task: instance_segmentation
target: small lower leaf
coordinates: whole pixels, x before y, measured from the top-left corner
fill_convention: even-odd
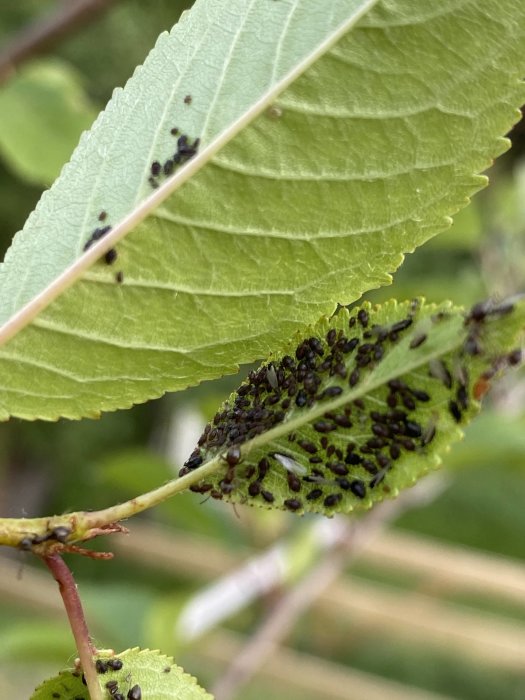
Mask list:
[[[212,696],[199,686],[194,678],[173,663],[173,659],[163,655],[158,651],[142,650],[133,647],[117,655],[110,653],[100,652],[97,658],[97,669],[99,673],[100,685],[106,699],[118,697],[118,693],[131,700],[212,700]],[[89,700],[88,692],[80,671],[64,671],[57,676],[44,682],[32,695],[31,700]]]
[[[219,499],[293,511],[329,514],[369,507],[387,497],[392,497],[441,463],[441,455],[463,434],[461,429],[480,409],[480,401],[494,375],[521,361],[521,350],[512,350],[525,321],[525,304],[485,302],[477,305],[467,314],[447,302],[435,307],[415,300],[401,304],[393,301],[376,308],[367,303],[351,314],[346,308],[330,319],[322,319],[317,325],[255,371],[228,400],[202,434],[197,447],[181,471],[182,476],[221,454],[225,465],[191,489]]]

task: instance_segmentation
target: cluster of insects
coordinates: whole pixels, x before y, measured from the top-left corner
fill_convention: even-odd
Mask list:
[[[436,433],[436,421],[429,420],[423,425],[412,415],[419,407],[431,401],[428,392],[397,378],[387,383],[382,400],[385,410],[380,410],[376,402],[369,406],[363,399],[357,399],[334,410],[326,411],[305,430],[288,435],[289,451],[268,452],[254,464],[242,460],[239,444],[266,432],[283,421],[293,411],[304,407],[311,408],[342,395],[346,386],[353,389],[382,360],[388,347],[397,343],[413,326],[418,305],[414,302],[406,317],[388,326],[371,325],[368,311],[361,309],[348,320],[348,331],[330,329],[324,338],[310,337],[301,342],[295,350],[295,356],[286,355],[277,363],[272,363],[250,373],[248,380],[238,390],[233,405],[219,412],[206,427],[195,450],[180,472],[182,476],[202,464],[204,455],[216,454],[225,450],[226,472],[218,484],[202,482],[190,488],[218,499],[228,495],[244,483],[248,496],[295,511],[303,510],[306,502],[319,502],[324,509],[336,508],[347,492],[360,500],[366,498],[368,491],[383,484],[386,475],[403,453],[422,449],[432,441]],[[284,476],[290,495],[279,504],[268,483],[268,475],[276,470]],[[417,332],[412,337],[409,348],[417,348],[426,341],[425,333]]]
[[[419,305],[414,301],[405,317],[387,326],[371,324],[368,311],[361,309],[349,319],[346,331],[331,328],[324,337],[309,337],[297,345],[294,356],[287,355],[250,373],[246,382],[238,389],[232,405],[224,407],[206,427],[196,448],[180,472],[181,476],[199,467],[206,457],[222,454],[227,467],[219,480],[199,482],[190,489],[220,499],[236,491],[292,511],[311,510],[314,502],[323,510],[335,509],[347,494],[362,500],[380,485],[385,492],[389,491],[386,476],[404,454],[422,452],[434,439],[438,431],[437,413],[430,408],[432,386],[448,399],[448,411],[453,421],[460,423],[469,407],[472,389],[465,361],[470,352],[470,338],[475,335],[478,343],[482,342],[485,317],[497,312],[491,309],[483,315],[474,307],[466,318],[468,332],[463,346],[453,358],[431,360],[426,367],[425,380],[421,383],[411,375],[391,379],[373,393],[326,411],[309,424],[288,435],[286,449],[268,450],[255,461],[248,456],[244,459],[239,445],[273,428],[302,408],[315,408],[342,395],[365,380],[367,376],[383,359],[387,351],[409,332],[408,351],[418,348],[428,340],[422,324],[415,324]],[[275,474],[280,474],[289,493],[289,498],[277,498],[271,487]],[[497,360],[489,371],[495,373],[504,363],[515,364],[520,360],[516,351],[505,358]],[[442,312],[429,319],[429,324],[438,323],[448,316]]]
[[[482,335],[485,323],[492,318],[504,316],[512,311],[514,307],[510,301],[499,304],[492,300],[488,300],[474,305],[465,318],[465,325],[468,329],[468,335],[464,345],[464,352],[469,355],[475,356],[483,353]],[[490,387],[490,382],[497,373],[504,369],[518,365],[522,362],[522,352],[520,348],[516,348],[507,354],[494,358],[489,367],[482,373],[473,386],[473,395],[476,400],[480,400]],[[451,410],[456,411],[460,406],[459,400],[456,407],[453,406]]]
[[[178,127],[173,127],[170,131],[171,135],[177,137],[177,150],[168,158],[162,163],[156,160],[151,163],[150,170],[150,176],[148,181],[152,188],[157,188],[161,177],[167,177],[173,174],[178,167],[186,162],[196,155],[200,142],[199,137],[191,142],[187,134],[180,134]]]
[[[41,544],[45,542],[53,542],[66,543],[68,537],[71,533],[71,529],[65,526],[56,526],[46,533],[42,535],[36,535],[29,537],[29,536],[22,539],[19,544],[19,548],[23,550],[30,551],[33,547],[33,546]]]
[[[93,231],[88,239],[83,246],[83,250],[86,251],[99,240],[105,236],[113,228],[109,225],[99,226]],[[118,255],[116,249],[112,248],[104,254],[104,262],[108,265],[112,265],[116,262]],[[118,271],[115,275],[115,281],[120,284],[124,279],[123,271]],[[98,222],[104,222],[107,218],[107,212],[103,210],[98,214]]]
[[[178,127],[173,127],[170,131],[171,135],[177,137],[177,150],[168,158],[162,163],[157,160],[153,161],[150,166],[150,174],[148,181],[152,188],[157,188],[161,177],[168,177],[180,166],[195,156],[198,151],[200,141],[199,137],[191,141],[186,134],[181,134]],[[98,241],[111,231],[111,225],[105,224],[97,226],[92,232],[82,248],[85,252]],[[118,260],[118,254],[115,248],[111,248],[104,254],[104,260],[107,265],[112,265]],[[120,284],[124,281],[124,276],[122,271],[115,272],[115,281]],[[103,210],[98,214],[98,221],[103,224],[107,218],[107,212]],[[192,102],[192,95],[186,95],[183,102],[189,106]]]
[[[120,691],[118,681],[114,679],[105,682],[105,688],[107,689],[109,696],[113,700],[142,700],[142,692],[140,686],[136,684],[128,690],[127,694],[125,695]],[[97,659],[95,664],[97,673],[104,674],[110,671],[118,671],[122,670],[124,664],[119,658],[111,658],[109,659]]]

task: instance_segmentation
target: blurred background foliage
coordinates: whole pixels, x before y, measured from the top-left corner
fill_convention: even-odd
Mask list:
[[[316,604],[299,621],[271,670],[266,668],[240,693],[246,700],[271,697],[312,698],[377,697],[350,690],[356,678],[377,686],[379,697],[395,697],[396,682],[401,683],[399,697],[525,700],[525,664],[513,663],[513,644],[525,649],[525,587],[474,590],[457,576],[423,574],[428,563],[444,547],[445,557],[459,545],[498,556],[476,558],[479,574],[512,571],[511,581],[525,581],[525,374],[522,370],[492,390],[483,415],[469,428],[465,440],[446,456],[443,487],[431,503],[407,510],[392,525],[391,532],[411,537],[387,541],[404,557],[403,548],[423,541],[427,552],[419,568],[383,566],[381,556],[358,558],[342,577],[350,600],[360,601],[356,591],[369,591],[393,613],[384,617],[356,605],[348,614],[335,615],[328,604]],[[279,588],[244,607],[239,593],[239,610],[201,640],[189,645],[176,631],[178,616],[193,595],[221,575],[236,570],[246,558],[283,540],[292,547],[296,578],[312,566],[318,553],[307,536],[314,520],[227,506],[185,493],[131,523],[130,546],[101,539],[94,548],[114,548],[118,556],[109,563],[70,557],[97,644],[119,650],[131,646],[160,647],[206,684],[211,684],[279,597]],[[163,31],[170,28],[190,2],[169,0],[107,2],[104,10],[4,76],[0,85],[0,246],[4,252],[46,188],[53,181],[79,139],[118,86],[123,85]],[[2,517],[32,516],[103,507],[151,488],[172,477],[191,450],[202,426],[240,379],[229,377],[119,413],[103,415],[98,421],[31,423],[14,420],[0,426],[0,501]],[[525,132],[522,122],[513,131],[514,148],[490,170],[491,184],[456,218],[451,228],[408,257],[391,286],[369,293],[371,301],[419,296],[438,301],[448,298],[464,306],[492,294],[503,296],[523,290],[525,269]],[[37,564],[18,552],[4,551],[0,577],[0,697],[25,698],[43,678],[72,662],[73,642],[53,583]],[[61,5],[51,0],[27,0],[0,6],[0,61],[27,26],[44,20]],[[494,644],[503,643],[501,655],[464,638],[463,649],[431,626],[451,614],[459,633],[477,622]],[[410,619],[428,613],[428,625],[416,633]],[[306,669],[315,669],[318,686],[309,678]]]

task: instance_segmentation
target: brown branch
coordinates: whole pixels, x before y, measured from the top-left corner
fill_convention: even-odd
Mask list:
[[[53,575],[59,587],[76,645],[87,686],[92,700],[102,700],[99,682],[93,658],[96,652],[90,638],[89,633],[77,587],[71,571],[58,553],[42,556],[42,559]]]
[[[44,18],[40,18],[22,29],[0,53],[0,84],[8,80],[18,66],[37,55],[48,51],[62,39],[78,30],[95,19],[112,5],[117,0],[63,0],[57,10],[52,14]]]

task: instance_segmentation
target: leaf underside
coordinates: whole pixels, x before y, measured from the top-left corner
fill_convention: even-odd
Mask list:
[[[102,652],[97,656],[100,685],[105,697],[109,699],[120,692],[123,697],[140,697],[144,700],[211,700],[212,696],[196,684],[195,679],[173,663],[173,659],[165,656],[159,652],[134,648],[117,655]],[[32,695],[31,700],[89,700],[87,689],[82,680],[82,674],[77,671],[64,671],[57,676],[44,682]],[[107,664],[109,660],[117,669],[121,661],[121,668],[115,670]],[[135,695],[131,691],[136,686],[140,687],[140,696],[135,688]]]
[[[513,348],[525,323],[525,305],[487,303],[473,308],[469,317],[450,305],[423,305],[416,300],[398,305],[395,300],[374,309],[368,304],[350,313],[344,308],[330,320],[324,319],[314,327],[306,338],[300,338],[251,374],[206,427],[198,446],[180,473],[187,473],[221,454],[223,458],[220,469],[191,489],[228,501],[301,512],[333,513],[368,507],[387,497],[393,497],[438,465],[451,443],[462,437],[462,428],[479,410],[479,402],[495,375],[521,361],[521,351]]]
[[[350,30],[277,98],[274,108],[258,117],[117,246],[118,260],[111,267],[100,261],[0,350],[0,418],[78,418],[120,408],[230,372],[241,364],[264,356],[299,328],[334,310],[335,302],[350,303],[369,289],[388,283],[404,255],[450,224],[450,218],[485,181],[478,175],[508,144],[502,137],[516,119],[523,96],[525,6],[512,0],[446,1],[437,5],[429,0],[380,2],[351,26],[373,2],[334,0],[328,14],[323,5],[306,0],[248,3],[243,0],[198,0],[169,36],[165,34],[123,91],[118,91],[14,242],[0,270],[0,321],[6,321],[78,258],[105,211],[105,225],[113,226],[138,207],[152,188],[148,182],[152,161],[165,162],[177,144],[170,130],[175,126],[206,146],[327,40],[345,20]]]

